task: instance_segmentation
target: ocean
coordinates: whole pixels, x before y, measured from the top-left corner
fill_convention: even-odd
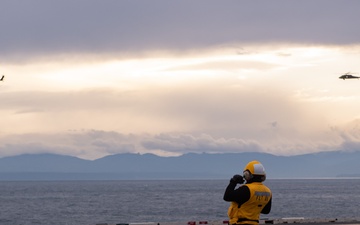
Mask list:
[[[116,181],[0,181],[0,225],[54,224],[75,225],[94,225],[98,223],[124,223],[147,222],[206,221],[220,221],[227,220],[227,210],[229,203],[222,200],[228,180],[134,180],[129,181],[120,180]],[[271,213],[261,217],[272,219],[288,217],[323,218],[347,218],[360,219],[360,179],[269,179],[264,182],[273,191],[273,203]]]

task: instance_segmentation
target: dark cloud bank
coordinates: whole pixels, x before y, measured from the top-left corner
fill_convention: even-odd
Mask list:
[[[350,44],[359,43],[360,31],[357,27],[360,16],[358,12],[360,1],[331,1],[327,0],[313,1],[192,1],[189,0],[179,1],[154,0],[150,1],[125,0],[121,1],[96,1],[92,0],[70,1],[9,1],[1,1],[0,28],[1,26],[0,47],[3,60],[15,56],[51,54],[68,53],[66,54],[112,52],[123,53],[143,50],[164,49],[172,50],[189,49],[220,45],[228,43],[246,43],[291,42],[311,44]]]

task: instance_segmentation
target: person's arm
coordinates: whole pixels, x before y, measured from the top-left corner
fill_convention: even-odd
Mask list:
[[[230,182],[227,187],[224,194],[223,199],[226,201],[235,201],[236,196],[234,195],[236,195],[234,190],[237,184],[233,182],[230,181]]]
[[[264,214],[269,214],[271,210],[272,198],[270,198],[270,200],[262,210],[261,213]]]
[[[236,202],[240,205],[249,200],[250,196],[250,191],[248,187],[244,185],[240,186],[238,189],[234,189],[236,188],[236,183],[232,182],[230,182],[225,191],[223,199],[226,201],[232,201]]]

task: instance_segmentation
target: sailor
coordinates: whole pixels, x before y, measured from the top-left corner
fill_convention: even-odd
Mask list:
[[[243,176],[237,174],[232,177],[225,191],[223,199],[226,201],[231,202],[228,211],[228,215],[230,220],[229,223],[231,225],[237,224],[242,225],[246,224],[251,225],[255,225],[259,224],[260,214],[269,214],[271,209],[272,195],[271,191],[268,187],[263,184],[266,178],[265,170],[262,164],[258,161],[250,161],[246,166],[243,172]],[[236,188],[238,183],[240,186]],[[247,182],[244,184],[245,180]]]

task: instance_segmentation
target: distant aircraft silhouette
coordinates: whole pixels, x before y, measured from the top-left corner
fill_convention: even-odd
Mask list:
[[[3,74],[0,80],[1,81],[3,81],[5,76]]]
[[[360,77],[349,74],[351,73],[349,72],[347,73],[346,73],[338,78],[340,79],[344,79],[342,80],[349,79],[356,79],[354,78],[359,79]]]

